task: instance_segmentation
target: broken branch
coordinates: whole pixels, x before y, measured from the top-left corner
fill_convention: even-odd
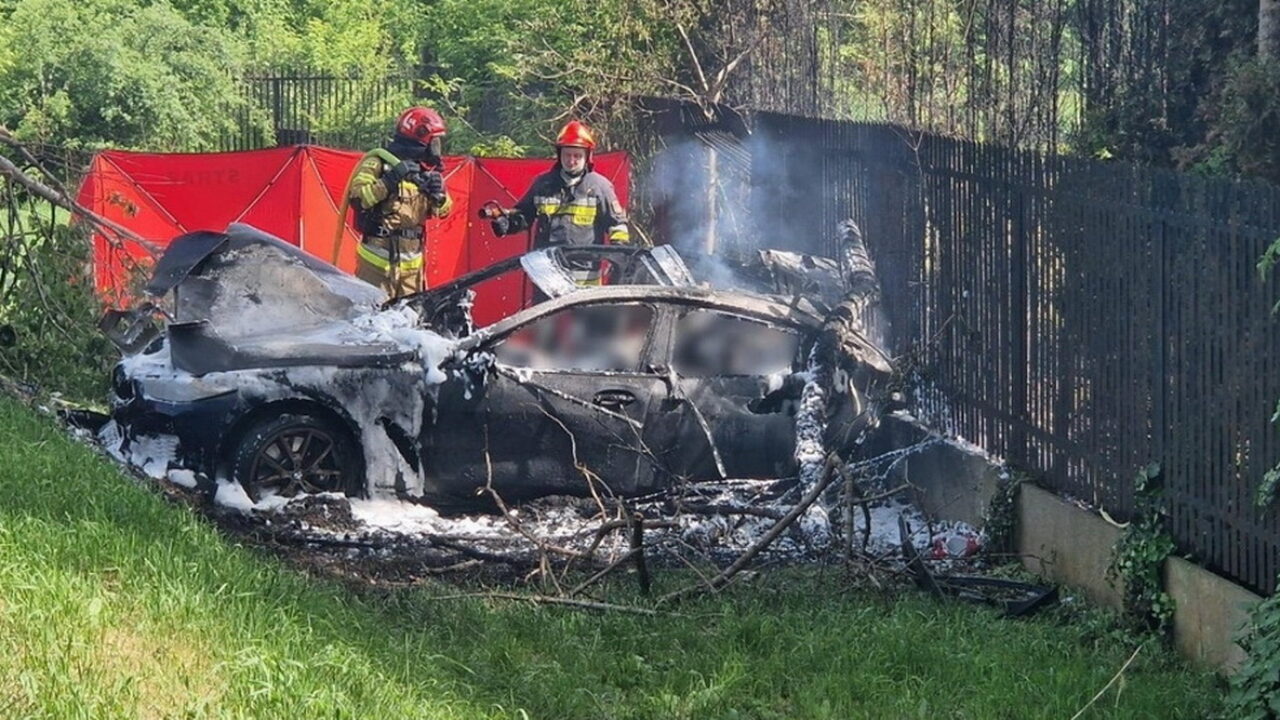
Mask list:
[[[694,514],[721,516],[733,516],[744,515],[779,520],[786,514],[782,511],[767,507],[742,506],[714,503],[706,503],[704,504],[687,504],[680,507],[682,511]]]
[[[821,477],[814,485],[788,513],[771,527],[769,531],[747,550],[732,564],[708,583],[714,590],[724,586],[753,559],[771,544],[805,512],[821,495],[830,484],[836,475],[834,469],[840,461],[838,455],[833,452],[827,457]],[[694,585],[669,593],[658,601],[664,603],[688,595],[700,589],[700,585]]]
[[[579,594],[623,564],[635,554],[635,549],[629,549],[602,569],[569,591],[568,596],[571,597]]]
[[[160,253],[160,247],[124,227],[89,210],[67,196],[26,175],[7,158],[0,154],[0,176],[5,177],[22,186],[35,195],[55,205],[82,217],[100,228],[106,228],[112,233],[136,243],[154,258]]]
[[[641,594],[646,596],[650,594],[651,583],[644,553],[644,516],[638,513],[630,516],[631,531],[630,536],[630,553],[634,556],[637,576]]]

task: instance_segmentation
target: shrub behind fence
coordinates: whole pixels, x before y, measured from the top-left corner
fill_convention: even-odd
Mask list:
[[[235,115],[237,130],[221,139],[220,150],[243,150],[294,144],[317,144],[339,148],[366,149],[384,141],[397,114],[414,101],[415,81],[410,75],[397,74],[375,78],[336,75],[304,69],[283,69],[244,78],[241,85],[244,102],[239,107],[222,109]]]

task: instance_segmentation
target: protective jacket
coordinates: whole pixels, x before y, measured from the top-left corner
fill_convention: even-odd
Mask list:
[[[602,175],[588,170],[575,183],[566,178],[558,163],[553,169],[535,178],[529,189],[510,213],[506,235],[521,231],[536,223],[533,245],[535,249],[551,246],[603,244],[607,240],[612,243],[630,243],[630,236],[625,209],[619,201],[612,183]]]
[[[445,217],[451,211],[452,201],[447,192],[439,203],[424,193],[415,178],[405,178],[396,184],[390,172],[402,159],[391,151],[396,149],[394,143],[387,148],[376,148],[365,155],[358,164],[347,189],[348,200],[357,209],[356,226],[363,236],[358,250],[357,276],[382,288],[394,297],[419,291],[423,286],[422,278],[425,220],[430,217]]]

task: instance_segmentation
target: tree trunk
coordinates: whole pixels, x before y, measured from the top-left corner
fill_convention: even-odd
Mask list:
[[[1259,0],[1259,57],[1263,59],[1280,60],[1280,0]]]

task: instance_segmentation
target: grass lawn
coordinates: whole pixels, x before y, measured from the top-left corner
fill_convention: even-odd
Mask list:
[[[67,439],[53,423],[0,396],[0,718],[210,718],[1069,718],[1109,681],[1134,647],[1095,619],[1086,625],[1063,623],[1063,613],[1013,622],[971,605],[935,602],[909,592],[895,598],[844,589],[835,573],[786,573],[681,606],[682,617],[653,618],[616,613],[600,615],[499,601],[430,599],[457,589],[442,585],[395,592],[360,590],[302,575],[215,532],[205,521],[136,484],[90,450]],[[1190,672],[1152,645],[1084,718],[1204,718],[1216,708],[1221,693],[1211,676]],[[621,585],[610,599],[637,603]]]

